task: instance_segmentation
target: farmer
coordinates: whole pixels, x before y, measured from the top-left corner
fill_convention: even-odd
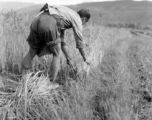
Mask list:
[[[83,9],[79,10],[81,11],[76,12],[66,7],[62,6],[50,6],[46,3],[42,8],[39,13],[35,18],[32,23],[30,27],[30,33],[27,39],[28,42],[30,47],[29,51],[25,57],[24,58],[21,64],[21,72],[30,68],[32,59],[37,55],[40,57],[47,54],[51,54],[54,56],[53,57],[50,69],[51,70],[50,77],[50,81],[55,82],[59,69],[60,57],[62,50],[67,60],[67,64],[72,65],[72,60],[68,52],[66,43],[64,39],[64,34],[66,29],[72,28],[74,33],[76,43],[76,47],[78,48],[81,55],[84,61],[88,64],[90,63],[86,60],[86,58],[84,50],[84,44],[85,46],[82,36],[82,25],[83,25],[88,22],[90,18],[90,14],[89,10]]]

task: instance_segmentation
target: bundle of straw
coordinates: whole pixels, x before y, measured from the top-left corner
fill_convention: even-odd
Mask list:
[[[58,119],[59,116],[56,111],[55,106],[57,106],[58,105],[54,102],[57,97],[59,94],[58,92],[59,86],[54,84],[51,84],[48,77],[43,75],[40,76],[41,71],[36,73],[29,73],[23,76],[23,77],[20,81],[16,87],[15,88],[13,83],[16,81],[5,79],[3,77],[1,77],[1,81],[0,98],[0,118],[2,118],[4,120],[14,119],[21,120],[23,119],[26,120],[30,119],[31,120],[37,119],[48,120],[51,118]],[[4,85],[3,82],[5,81],[9,81],[11,84],[7,85],[6,82]],[[8,88],[12,88],[10,93],[10,89]]]

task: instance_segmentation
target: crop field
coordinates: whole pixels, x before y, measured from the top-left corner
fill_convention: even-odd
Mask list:
[[[50,67],[52,56],[48,55],[40,58],[36,56],[32,62],[32,65],[30,69],[26,74],[20,75],[21,61],[28,51],[28,45],[25,39],[28,37],[30,24],[34,17],[12,11],[7,13],[0,13],[0,120],[152,120],[152,46],[152,37],[151,35],[152,31],[142,31],[142,34],[133,29],[117,28],[114,27],[98,26],[90,24],[84,27],[83,34],[84,40],[87,45],[85,49],[87,54],[87,58],[91,65],[89,66],[84,63],[83,60],[75,46],[75,42],[72,31],[70,30],[66,32],[66,39],[69,50],[74,62],[74,67],[72,68],[66,65],[64,55],[62,55],[60,65],[60,71],[58,75],[57,80],[61,85],[58,87],[48,84]]]

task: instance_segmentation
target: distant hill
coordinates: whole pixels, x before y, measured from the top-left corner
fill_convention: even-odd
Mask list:
[[[128,0],[123,0],[119,1],[115,1],[99,2],[93,2],[80,4],[68,6],[69,7],[72,9],[77,11],[78,10],[83,8],[87,8],[90,10],[91,14],[91,22],[96,24],[100,24],[117,23],[140,23],[146,25],[152,25],[152,2],[146,1],[140,1],[140,2]],[[36,5],[35,3],[35,5],[20,9],[19,11],[22,12],[30,14],[30,15],[38,13],[40,9],[43,5]]]
[[[152,2],[144,1],[136,2],[138,1],[134,1],[128,0],[130,1],[125,0],[127,1],[118,1],[104,2],[86,3],[80,4],[76,6],[71,6],[72,8],[77,10],[81,8],[86,8],[90,9],[91,12],[93,17],[92,17],[94,22],[97,23],[101,23],[102,19],[104,23],[115,23],[119,22],[126,23],[134,23],[151,24],[152,26]]]
[[[16,2],[0,2],[0,11],[3,10],[9,10],[7,11],[11,10],[15,10],[27,7],[35,5],[34,3],[30,3]]]

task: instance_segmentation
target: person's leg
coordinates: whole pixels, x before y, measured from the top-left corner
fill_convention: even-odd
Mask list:
[[[29,51],[25,57],[24,58],[21,64],[21,74],[30,68],[32,59],[34,58],[37,53],[37,50],[30,47],[29,50]]]
[[[50,81],[55,82],[59,69],[60,63],[61,47],[61,44],[60,43],[56,45],[51,47],[50,49],[53,55],[53,57],[50,69],[51,73],[50,71]]]
[[[21,63],[21,67],[20,71],[21,75],[22,73],[27,71],[31,66],[31,62],[32,60],[35,56],[42,46],[44,42],[40,40],[38,31],[37,30],[40,16],[36,17],[35,18],[32,22],[30,28],[30,33],[27,39],[27,41],[29,45],[29,50],[25,57],[23,59]]]
[[[50,81],[51,81],[55,82],[59,69],[60,59],[61,49],[61,45],[60,32],[59,32],[56,19],[52,16],[50,16],[49,12],[46,12],[42,14],[39,20],[39,25],[38,29],[39,33],[39,36],[41,40],[45,41],[46,47],[50,50],[49,53],[50,54],[54,55],[53,56],[52,62],[50,68],[50,72],[49,77],[50,75]],[[40,54],[44,51],[43,50],[39,52],[38,56],[42,55],[46,55],[43,53],[44,54]]]

